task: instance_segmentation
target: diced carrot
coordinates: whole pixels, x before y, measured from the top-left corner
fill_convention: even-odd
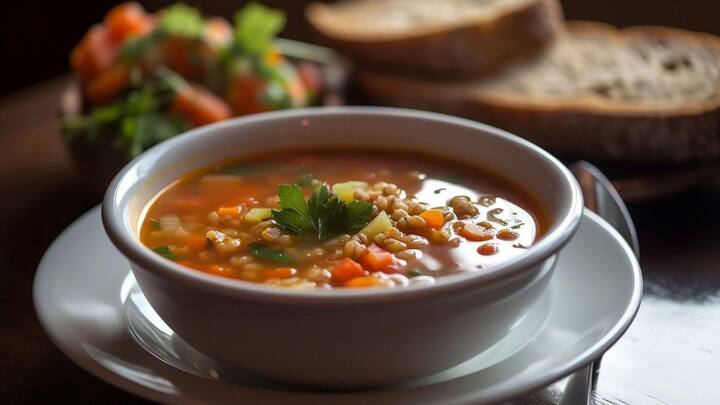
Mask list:
[[[444,224],[444,217],[442,212],[437,210],[429,210],[419,214],[427,223],[430,228],[436,229],[440,229]]]
[[[199,126],[230,118],[232,115],[230,108],[223,100],[202,86],[198,85],[189,85],[179,91],[172,105],[172,110],[187,118],[193,126]]]
[[[297,273],[296,269],[288,267],[280,267],[282,268],[277,268],[265,271],[265,277],[268,279],[276,278],[281,279],[289,278],[293,276]]]
[[[198,81],[209,73],[217,61],[217,52],[201,40],[179,36],[168,36],[158,46],[159,63],[174,71],[187,79]]]
[[[196,252],[200,252],[208,249],[209,245],[208,246],[208,241],[206,237],[202,235],[191,235],[183,239],[183,243],[193,251]]]
[[[493,255],[497,253],[498,253],[498,245],[495,243],[487,243],[482,245],[476,250],[482,255],[487,255],[485,256]]]
[[[112,101],[118,95],[124,91],[129,86],[130,70],[127,64],[122,63],[111,67],[90,80],[85,87],[85,93],[89,101],[94,104],[102,104]]]
[[[265,88],[266,84],[262,79],[252,74],[244,74],[237,77],[233,78],[229,87],[227,98],[232,108],[236,115],[243,115],[269,111],[272,109],[262,102],[261,95]]]
[[[228,216],[234,218],[238,216],[239,216],[242,211],[243,207],[238,205],[235,205],[231,206],[223,206],[219,207],[217,211],[219,216],[223,217],[224,216]]]
[[[112,8],[107,14],[104,21],[109,33],[111,40],[117,43],[122,43],[130,37],[142,35],[149,33],[153,28],[153,24],[152,20],[146,13],[142,6],[135,2],[126,2],[118,5]]]
[[[390,252],[386,251],[374,244],[371,244],[360,257],[359,260],[360,264],[366,269],[372,272],[384,271],[391,268],[394,262],[393,256]]]
[[[376,286],[379,282],[378,278],[374,275],[365,276],[357,277],[351,279],[343,284],[343,286],[353,288],[364,288]]]
[[[367,275],[367,273],[360,264],[350,258],[346,257],[339,261],[332,272],[332,281],[338,284],[343,284],[352,279],[356,277],[359,277]]]
[[[70,61],[72,67],[78,74],[82,80],[89,80],[110,67],[115,60],[119,50],[118,46],[111,41],[107,30],[104,26],[98,24],[91,27],[83,38],[73,50],[71,54]]]

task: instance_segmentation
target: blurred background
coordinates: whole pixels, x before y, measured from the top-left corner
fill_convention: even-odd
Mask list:
[[[65,2],[44,2],[38,11],[38,5],[13,1],[0,17],[0,51],[5,61],[3,68],[3,77],[0,81],[0,94],[4,94],[68,72],[68,56],[70,51],[91,24],[100,21],[109,8],[122,1],[97,0],[90,2],[84,2],[81,7]],[[620,26],[650,24],[674,26],[693,30],[720,34],[718,19],[720,12],[720,0],[604,0],[600,1],[584,0],[562,0],[567,19],[587,19],[607,22]],[[288,25],[282,36],[312,42],[313,37],[303,17],[302,10],[311,1],[301,0],[284,1],[280,0],[264,0],[264,4],[286,10],[288,14]],[[185,2],[201,9],[204,13],[229,17],[246,2],[240,1],[207,0]],[[173,1],[148,0],[140,2],[148,9],[153,11],[174,3]]]

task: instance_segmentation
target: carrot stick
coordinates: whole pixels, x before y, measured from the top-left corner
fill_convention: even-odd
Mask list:
[[[224,101],[213,93],[202,86],[198,85],[189,85],[179,91],[172,105],[172,110],[188,119],[193,126],[199,126],[230,118],[232,115],[230,108]]]

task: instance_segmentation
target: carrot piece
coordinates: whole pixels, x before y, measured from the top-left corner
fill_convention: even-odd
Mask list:
[[[123,63],[111,67],[90,80],[85,87],[85,93],[89,101],[94,104],[102,104],[111,101],[129,86],[130,72],[129,66]]]
[[[351,279],[343,284],[344,287],[357,288],[364,288],[376,286],[379,282],[378,278],[374,275],[365,276],[357,277]]]
[[[419,215],[427,222],[428,226],[434,229],[440,229],[444,224],[444,217],[441,211],[435,210],[427,210]]]
[[[374,244],[371,244],[360,257],[359,260],[360,264],[366,269],[372,272],[376,272],[380,271],[384,272],[389,269],[394,264],[394,260],[393,256],[390,252],[386,251]]]
[[[119,50],[118,46],[111,41],[106,28],[102,25],[96,24],[90,28],[83,38],[73,50],[71,54],[70,61],[72,67],[78,74],[82,80],[86,81],[94,77],[109,68],[115,60]]]
[[[367,273],[360,264],[353,260],[347,257],[346,257],[339,261],[332,272],[332,280],[337,284],[343,284],[353,278],[367,275]]]
[[[233,78],[228,90],[227,99],[236,115],[242,115],[270,111],[270,107],[262,103],[261,95],[265,88],[266,84],[262,79],[252,74],[246,74]]]
[[[104,21],[109,33],[111,40],[117,43],[121,43],[133,36],[143,35],[149,33],[153,28],[152,20],[145,12],[141,5],[135,2],[126,2],[118,5],[112,8],[107,14]]]
[[[230,108],[223,100],[202,86],[198,85],[189,85],[179,91],[172,105],[172,110],[185,117],[190,121],[193,126],[199,126],[230,118],[232,115]]]
[[[196,252],[200,252],[209,249],[208,240],[205,236],[201,235],[190,235],[183,240],[183,243],[193,251]]]
[[[277,268],[265,271],[265,275],[266,279],[273,279],[271,278],[282,279],[289,278],[293,276],[297,273],[296,269],[288,267],[280,267],[282,268]]]
[[[205,77],[216,62],[217,52],[202,41],[196,39],[177,36],[171,36],[164,39],[158,46],[159,56],[159,62],[187,79],[199,81],[199,79]]]
[[[476,250],[482,255],[483,255],[487,256],[496,254],[499,250],[498,245],[495,243],[487,243],[482,245]]]
[[[235,205],[233,206],[223,206],[219,207],[217,211],[219,216],[223,217],[224,216],[229,216],[234,218],[238,216],[242,211],[243,206]]]

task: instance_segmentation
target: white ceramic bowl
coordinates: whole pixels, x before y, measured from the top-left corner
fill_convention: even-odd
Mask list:
[[[180,336],[198,350],[222,362],[267,378],[303,385],[349,387],[383,385],[434,373],[463,362],[493,345],[512,331],[547,287],[557,253],[575,232],[582,212],[582,198],[577,183],[563,165],[541,149],[513,135],[482,124],[444,115],[410,110],[367,107],[305,109],[268,113],[235,119],[196,129],[151,148],[124,168],[112,182],[103,202],[103,222],[110,239],[129,261],[140,288],[158,314]],[[548,232],[525,253],[487,270],[439,278],[435,285],[393,289],[291,291],[215,276],[180,266],[150,251],[139,242],[138,231],[143,209],[156,193],[185,173],[225,159],[267,151],[330,145],[383,147],[428,152],[471,163],[509,176],[535,196],[550,220]]]

